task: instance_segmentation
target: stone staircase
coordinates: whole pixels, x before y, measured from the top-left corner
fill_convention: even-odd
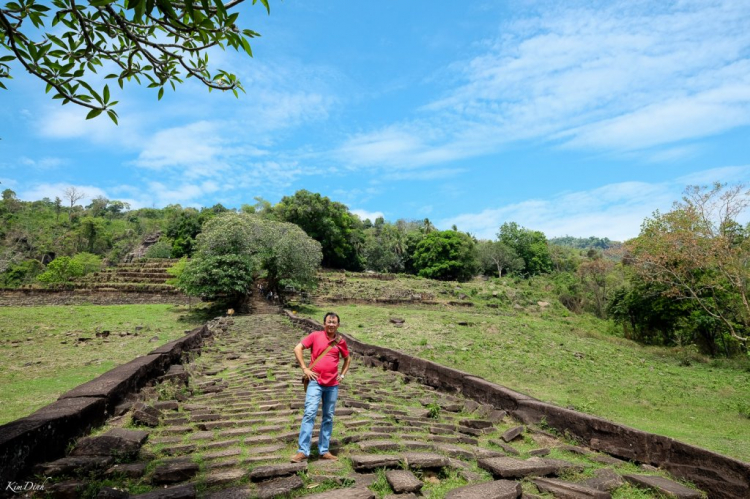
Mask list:
[[[152,259],[130,263],[120,264],[111,268],[85,276],[71,283],[66,283],[66,287],[78,289],[101,290],[107,290],[128,288],[147,292],[151,291],[158,292],[179,292],[171,285],[166,282],[173,277],[167,273],[167,269],[175,264],[177,260]]]
[[[98,434],[79,440],[66,458],[36,467],[40,476],[51,477],[43,493],[53,497],[220,498],[308,497],[312,499],[381,497],[510,498],[560,497],[565,498],[658,497],[700,498],[702,493],[670,479],[666,474],[654,468],[637,466],[568,442],[542,428],[520,425],[503,411],[411,382],[396,372],[366,367],[355,358],[349,375],[340,388],[331,449],[340,459],[335,462],[319,460],[314,450],[308,462],[290,464],[289,457],[295,453],[304,397],[292,349],[304,334],[268,303],[254,302],[256,314],[212,321],[213,339],[191,363],[173,366],[156,386],[141,391],[139,400],[119,407],[116,416]]]

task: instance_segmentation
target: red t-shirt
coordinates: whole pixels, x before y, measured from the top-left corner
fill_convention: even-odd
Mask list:
[[[339,342],[326,353],[325,357],[318,360],[312,370],[319,374],[317,382],[322,386],[335,386],[339,384],[337,379],[338,369],[339,355],[345,358],[349,356],[348,348],[344,339],[339,336]],[[320,356],[323,351],[330,345],[325,331],[314,331],[300,341],[305,348],[311,348],[311,363]]]

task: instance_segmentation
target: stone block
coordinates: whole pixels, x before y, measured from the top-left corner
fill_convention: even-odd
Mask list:
[[[524,430],[524,426],[518,426],[508,430],[503,433],[501,437],[506,443],[510,442],[518,437],[522,434]]]
[[[131,499],[196,499],[196,492],[194,484],[187,484],[169,488],[165,488],[157,489],[147,493],[131,496]]]
[[[555,474],[558,468],[554,465],[538,461],[521,460],[509,457],[495,457],[493,458],[481,459],[477,461],[480,468],[490,472],[495,476],[502,478],[509,479],[523,478],[529,476],[543,476]]]
[[[402,458],[407,467],[412,468],[426,469],[447,467],[449,464],[449,459],[441,454],[426,452],[408,452],[402,454]]]
[[[106,417],[105,400],[98,398],[86,398],[59,400],[40,409],[31,415],[0,426],[0,482],[7,483],[29,471],[34,464],[57,459],[63,457],[67,447],[74,439],[87,433],[90,429],[103,423]]]
[[[553,479],[540,478],[532,480],[540,491],[551,493],[554,497],[564,499],[611,499],[611,495],[607,492],[592,488],[579,484]]]
[[[285,496],[295,490],[301,489],[304,485],[302,480],[298,475],[294,475],[285,478],[281,478],[260,483],[256,492],[258,499],[271,499],[276,497]]]
[[[669,479],[657,476],[628,474],[623,476],[624,480],[640,488],[645,488],[657,491],[661,494],[679,499],[698,499],[702,497],[700,492],[682,485]]]
[[[170,484],[189,480],[197,474],[200,466],[189,458],[180,458],[165,462],[155,468],[150,482],[157,484]]]
[[[98,397],[106,400],[108,411],[112,411],[117,404],[129,393],[135,392],[149,380],[162,373],[167,365],[167,357],[157,354],[153,354],[137,358],[127,363],[114,368],[91,381],[83,384],[61,395],[60,399],[88,397]]]
[[[273,465],[261,466],[254,468],[249,474],[251,481],[258,481],[271,479],[286,476],[293,475],[300,471],[307,469],[307,462],[302,462],[300,463],[289,463]]]
[[[450,491],[445,495],[445,499],[516,499],[520,497],[522,493],[521,484],[513,481],[503,480],[496,480],[498,481],[487,482],[475,485],[471,485],[457,488]]]
[[[307,495],[303,496],[307,499],[375,499],[376,497],[375,493],[368,489],[364,488],[345,488],[343,489],[337,489],[317,494]]]
[[[404,470],[387,470],[385,474],[386,479],[393,490],[398,494],[418,492],[423,486],[423,484],[412,472]]]
[[[355,455],[350,457],[351,462],[355,471],[366,470],[371,470],[379,468],[391,468],[398,467],[400,462],[400,457],[396,455],[378,454],[371,455]]]

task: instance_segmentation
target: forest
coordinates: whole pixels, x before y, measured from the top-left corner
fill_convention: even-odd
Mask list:
[[[455,227],[439,231],[429,219],[387,221],[382,218],[362,220],[345,205],[304,189],[273,204],[259,197],[235,210],[219,205],[197,209],[173,204],[162,208],[131,209],[125,202],[98,197],[85,207],[76,203],[85,196],[71,187],[54,200],[21,201],[11,189],[4,189],[0,203],[0,286],[10,288],[25,286],[54,286],[125,261],[146,236],[161,236],[147,251],[146,258],[180,259],[175,265],[176,284],[188,294],[200,296],[239,296],[248,291],[257,277],[264,277],[275,286],[304,290],[316,286],[315,271],[319,268],[404,274],[445,281],[466,281],[480,276],[497,277],[522,285],[525,280],[542,279],[567,310],[612,321],[625,337],[647,345],[690,346],[714,357],[747,356],[750,331],[750,301],[747,296],[750,226],[742,224],[749,200],[746,186],[717,184],[707,187],[689,187],[668,213],[655,212],[643,222],[639,236],[621,243],[604,238],[548,237],[542,232],[508,221],[499,226],[495,240],[482,240]]]

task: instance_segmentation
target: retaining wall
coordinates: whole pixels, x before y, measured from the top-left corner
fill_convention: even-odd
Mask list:
[[[450,368],[394,350],[364,343],[344,334],[351,352],[362,357],[364,363],[369,366],[376,366],[400,372],[423,383],[444,391],[460,393],[464,396],[509,412],[518,419],[527,424],[538,424],[543,420],[550,426],[583,442],[591,448],[626,460],[658,466],[677,477],[691,481],[703,490],[710,491],[710,498],[750,499],[750,464],[666,437],[638,430],[587,414],[555,406],[465,372]],[[310,319],[300,318],[286,310],[287,318],[307,332],[324,329],[322,324]]]
[[[73,290],[33,289],[0,289],[0,306],[34,306],[57,305],[80,305],[84,304],[103,305],[130,304],[182,304],[187,303],[187,297],[179,292],[143,292],[134,288],[114,291],[77,289]]]
[[[34,464],[50,461],[63,457],[69,444],[104,423],[125,396],[138,390],[151,380],[166,372],[170,365],[180,362],[184,352],[199,349],[205,338],[212,334],[206,325],[190,331],[184,336],[165,344],[146,355],[119,366],[61,395],[57,401],[42,408],[31,415],[0,426],[0,484],[5,484],[29,471]]]

